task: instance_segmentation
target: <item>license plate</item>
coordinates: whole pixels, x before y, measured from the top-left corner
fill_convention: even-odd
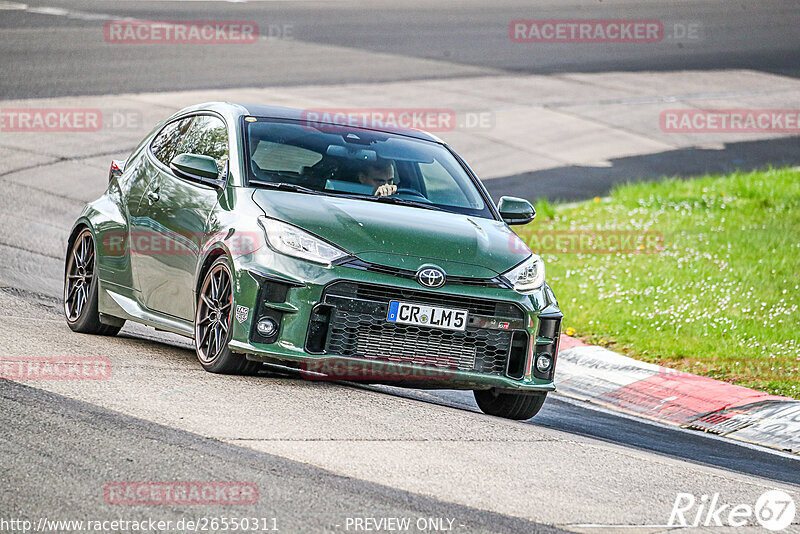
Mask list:
[[[466,330],[468,315],[468,310],[462,310],[395,301],[390,301],[388,310],[387,321],[404,324],[437,328],[448,330],[462,331]]]

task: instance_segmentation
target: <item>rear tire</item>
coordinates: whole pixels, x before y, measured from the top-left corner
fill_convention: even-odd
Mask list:
[[[68,326],[75,332],[90,334],[112,336],[117,334],[123,325],[106,325],[101,322],[98,310],[98,281],[96,273],[96,250],[93,237],[89,228],[84,228],[70,244],[68,255],[65,264],[64,292],[63,307]]]
[[[204,369],[210,373],[254,375],[262,366],[260,362],[249,361],[242,355],[233,353],[228,346],[232,336],[233,320],[233,303],[232,274],[227,260],[223,255],[213,263],[205,275],[197,298],[194,342],[197,358]]]
[[[488,390],[474,390],[474,396],[479,407],[485,414],[516,420],[526,420],[531,418],[538,414],[546,399],[546,393],[534,394],[522,394],[502,392],[492,389]]]

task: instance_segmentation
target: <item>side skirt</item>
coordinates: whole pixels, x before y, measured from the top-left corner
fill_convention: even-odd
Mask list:
[[[181,319],[142,308],[136,300],[106,287],[106,284],[101,284],[99,291],[99,306],[102,313],[101,317],[105,316],[107,320],[111,321],[115,318],[120,318],[147,325],[155,328],[191,338],[194,338],[194,327],[193,323]]]

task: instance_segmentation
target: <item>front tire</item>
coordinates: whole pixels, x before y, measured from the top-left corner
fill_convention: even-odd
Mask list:
[[[486,414],[515,420],[526,420],[531,418],[538,414],[546,399],[546,393],[534,394],[528,394],[508,393],[492,389],[488,390],[474,390],[475,399],[480,409]]]
[[[94,239],[91,232],[88,228],[84,228],[75,238],[71,244],[65,264],[64,295],[64,311],[68,326],[75,332],[90,334],[113,336],[118,333],[122,325],[115,326],[103,324],[100,320],[98,309],[98,281],[96,273],[96,257]]]
[[[254,374],[262,365],[258,362],[248,361],[244,356],[233,353],[228,346],[232,336],[233,319],[233,290],[231,270],[225,257],[221,257],[212,264],[205,275],[197,298],[194,341],[197,358],[205,370],[212,373],[233,374]]]

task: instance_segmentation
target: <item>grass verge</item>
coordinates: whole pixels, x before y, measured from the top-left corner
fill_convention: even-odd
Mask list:
[[[787,169],[625,185],[615,189],[610,197],[573,205],[537,204],[538,219],[517,232],[544,259],[549,284],[553,287],[565,316],[564,330],[591,343],[607,346],[631,357],[773,393],[800,398],[800,171]]]

